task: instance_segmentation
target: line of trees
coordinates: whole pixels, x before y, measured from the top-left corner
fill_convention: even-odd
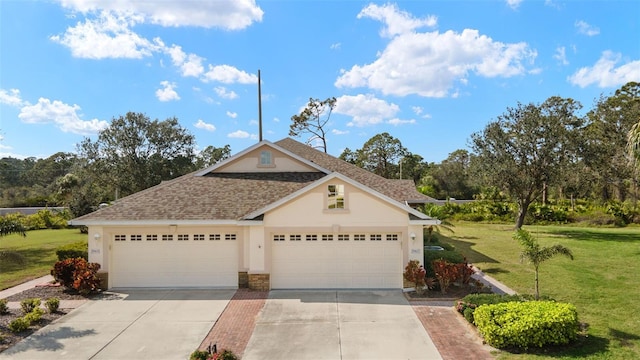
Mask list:
[[[536,201],[584,199],[602,203],[614,200],[623,202],[628,200],[635,205],[638,199],[638,172],[632,160],[639,158],[640,83],[629,82],[607,97],[601,96],[584,116],[579,114],[582,105],[573,99],[554,96],[539,104],[519,103],[488,123],[482,131],[472,134],[469,140],[469,149],[456,150],[440,163],[431,163],[406,149],[399,140],[388,133],[376,134],[357,150],[345,149],[340,158],[387,178],[412,179],[420,191],[435,198],[510,200],[518,204],[517,228],[521,227],[530,205]],[[143,114],[131,112],[112,120],[110,126],[99,133],[96,141],[86,138],[79,144],[77,153],[57,153],[46,159],[0,159],[0,207],[57,205],[68,206],[76,217],[91,211],[100,203],[130,194],[228,158],[231,151],[229,144],[219,148],[211,146],[196,153],[194,136],[181,126],[175,118],[152,120]],[[323,101],[312,99],[301,114],[292,116],[291,135],[311,134],[311,142],[320,140],[321,149],[326,150],[326,126],[335,103],[334,97]]]
[[[635,206],[638,199],[638,171],[634,167],[639,156],[640,84],[630,81],[609,97],[601,96],[592,109],[580,116],[582,105],[573,99],[554,96],[541,103],[520,103],[506,110],[482,130],[471,135],[469,142],[470,151],[462,149],[453,152],[439,164],[424,162],[421,157],[408,151],[399,140],[386,133],[375,135],[358,150],[345,149],[340,158],[387,178],[412,178],[421,192],[436,198],[511,200],[518,204],[516,229],[523,225],[530,205],[536,200],[546,204],[549,199],[569,200],[584,199],[604,203],[611,201],[630,201]]]
[[[229,157],[231,152],[230,145],[219,147],[210,146],[197,153],[195,145],[195,137],[174,118],[163,120],[151,120],[146,114],[130,112],[122,116],[114,118],[108,127],[100,132],[95,140],[87,138],[77,145],[77,153],[57,153],[45,159],[28,158],[24,159],[6,158],[0,160],[0,207],[41,206],[68,206],[75,216],[83,215],[96,209],[98,204],[128,195],[185,174],[214,164]]]

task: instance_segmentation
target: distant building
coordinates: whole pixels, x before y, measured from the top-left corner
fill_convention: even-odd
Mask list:
[[[66,209],[65,207],[18,207],[14,208],[0,208],[0,216],[4,216],[10,214],[18,213],[24,215],[32,215],[37,213],[38,211],[47,209],[53,211],[58,212],[62,211]]]

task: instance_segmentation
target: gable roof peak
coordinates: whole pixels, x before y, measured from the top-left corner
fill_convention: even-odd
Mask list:
[[[267,140],[263,140],[226,159],[220,162],[199,171],[194,175],[199,176],[203,176],[229,164],[260,147],[267,146],[277,151],[284,153],[284,154],[313,168],[328,175],[331,171],[328,170],[310,160],[300,156],[298,154],[294,153],[289,150]]]

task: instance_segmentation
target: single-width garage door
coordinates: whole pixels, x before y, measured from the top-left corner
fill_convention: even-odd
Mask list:
[[[318,288],[402,288],[402,254],[400,234],[388,233],[350,234],[272,234],[272,259],[271,286],[275,289]]]
[[[111,287],[117,288],[136,287],[238,287],[238,242],[235,234],[210,234],[206,233],[192,234],[136,234],[124,233],[112,235],[111,261],[109,274]]]

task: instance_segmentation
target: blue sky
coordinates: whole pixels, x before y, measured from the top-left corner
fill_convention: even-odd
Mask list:
[[[469,136],[518,103],[542,102],[550,96],[572,97],[589,109],[600,95],[609,95],[628,81],[640,81],[640,1],[417,1],[379,2],[357,1],[254,1],[250,0],[140,1],[84,0],[34,1],[0,0],[0,156],[47,157],[58,151],[73,151],[85,136],[92,137],[112,119],[129,111],[145,113],[154,120],[175,117],[195,135],[198,147],[230,145],[234,154],[255,143],[258,135],[257,70],[261,70],[264,139],[275,141],[288,136],[291,115],[298,114],[310,98],[337,97],[337,104],[328,127],[328,152],[337,156],[347,147],[356,149],[375,134],[386,132],[400,139],[406,148],[432,162],[440,162],[457,149],[467,148]]]

